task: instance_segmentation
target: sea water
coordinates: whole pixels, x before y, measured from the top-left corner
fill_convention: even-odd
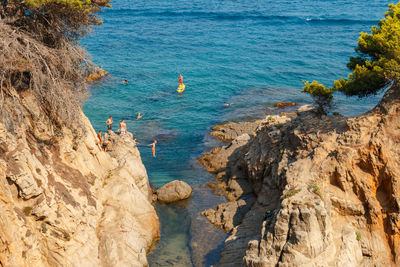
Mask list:
[[[304,80],[318,80],[328,85],[341,76],[347,76],[346,64],[349,57],[357,55],[354,51],[360,31],[367,31],[382,18],[388,2],[375,0],[353,1],[333,0],[273,1],[237,0],[233,1],[199,0],[134,0],[112,0],[113,9],[106,9],[101,15],[104,23],[82,42],[97,64],[110,72],[110,76],[91,86],[91,95],[83,108],[96,130],[106,130],[105,120],[112,114],[116,127],[121,119],[125,119],[129,131],[137,137],[140,152],[151,182],[158,187],[174,179],[184,180],[195,188],[193,198],[183,203],[156,206],[161,222],[161,240],[149,256],[150,266],[169,266],[211,265],[217,260],[225,234],[211,226],[199,213],[203,209],[212,207],[223,199],[212,194],[205,184],[215,179],[198,165],[196,159],[217,142],[207,135],[212,126],[225,121],[250,119],[264,116],[276,102],[312,103],[310,97],[300,92]],[[382,94],[362,99],[348,98],[336,93],[334,111],[351,116],[360,114],[375,106]],[[177,94],[178,74],[182,73],[186,89],[183,94]],[[152,157],[150,143],[157,139],[156,157]],[[143,119],[136,120],[137,112],[143,113]],[[126,78],[129,84],[121,83]]]

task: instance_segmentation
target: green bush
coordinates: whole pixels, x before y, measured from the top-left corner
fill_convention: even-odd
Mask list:
[[[317,100],[321,99],[326,102],[330,102],[331,98],[332,92],[338,90],[349,96],[356,96],[362,97],[376,93],[380,90],[393,83],[398,83],[400,76],[400,1],[398,4],[389,4],[389,9],[385,14],[385,18],[379,22],[377,26],[373,26],[370,33],[361,32],[358,42],[358,46],[355,49],[358,54],[358,57],[351,57],[347,66],[352,72],[345,78],[341,78],[334,82],[333,87],[327,88],[323,85],[315,81],[310,84],[307,81],[303,92],[307,92]]]
[[[316,81],[314,81],[310,84],[307,80],[306,82],[303,81],[305,86],[304,86],[302,91],[311,95],[317,105],[317,112],[320,114],[326,114],[327,109],[331,107],[331,103],[333,98],[333,90],[330,88],[328,88],[321,84]]]
[[[46,233],[47,231],[47,227],[45,222],[42,222],[41,225],[41,229],[42,233]]]
[[[360,232],[356,232],[356,240],[359,241],[362,239],[362,236]]]
[[[316,194],[322,199],[323,199],[323,198],[322,194],[318,185],[314,183],[310,184],[309,183],[308,189],[312,192]]]
[[[23,211],[25,215],[26,216],[30,216],[31,215],[32,207],[25,207],[23,210]]]
[[[284,199],[287,198],[291,197],[295,195],[301,191],[300,189],[294,189],[288,192],[284,195]]]

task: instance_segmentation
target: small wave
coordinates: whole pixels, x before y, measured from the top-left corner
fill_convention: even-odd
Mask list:
[[[342,24],[346,25],[363,24],[370,25],[375,24],[379,21],[373,20],[352,19],[340,18],[342,19],[329,18],[320,18],[304,17],[281,15],[267,15],[256,11],[252,12],[251,11],[241,12],[221,12],[191,11],[158,10],[152,9],[117,9],[107,11],[117,14],[121,14],[130,15],[134,17],[158,17],[162,18],[181,17],[216,20],[226,20],[230,21],[241,20],[245,20],[272,21],[304,23],[325,24]]]
[[[326,24],[344,24],[349,25],[358,24],[365,24],[369,25],[373,24],[377,24],[378,21],[374,20],[368,20],[350,19],[333,19],[315,18],[306,18],[306,21],[311,23]]]
[[[155,17],[185,17],[208,18],[220,19],[231,20],[256,19],[262,19],[266,20],[271,19],[277,19],[282,20],[295,18],[290,16],[279,16],[264,15],[257,12],[216,12],[194,11],[179,11],[167,10],[161,11],[149,10],[127,9],[119,9],[117,10],[111,10],[107,12],[112,12],[130,14],[134,16]]]

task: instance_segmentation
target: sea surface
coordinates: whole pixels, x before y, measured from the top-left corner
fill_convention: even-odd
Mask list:
[[[104,24],[98,27],[82,42],[91,55],[94,62],[110,72],[110,76],[90,87],[91,95],[83,108],[96,130],[106,130],[105,122],[109,115],[113,115],[115,128],[121,119],[125,119],[129,131],[133,132],[139,143],[139,149],[151,182],[157,187],[175,179],[185,180],[194,188],[194,196],[189,200],[178,204],[156,206],[161,223],[161,239],[149,256],[150,266],[209,266],[218,260],[219,251],[226,235],[209,224],[199,213],[225,200],[213,193],[205,184],[214,180],[213,176],[205,172],[196,159],[218,142],[207,135],[214,124],[232,120],[237,121],[262,117],[271,112],[274,103],[288,101],[304,104],[312,102],[309,96],[300,92],[304,80],[318,80],[328,85],[341,76],[347,76],[346,64],[349,57],[357,55],[354,51],[360,31],[367,31],[382,18],[389,2],[374,0],[353,1],[333,0],[273,1],[237,0],[233,1],[199,0],[145,0],[112,0],[113,9],[107,9],[101,14]],[[362,99],[348,98],[336,93],[334,111],[350,116],[361,114],[376,105],[382,94]],[[187,88],[183,94],[177,94],[178,76],[181,72]],[[152,158],[150,143],[157,139],[156,158]],[[136,120],[137,112],[143,113],[143,119]],[[129,84],[121,83],[126,78]]]

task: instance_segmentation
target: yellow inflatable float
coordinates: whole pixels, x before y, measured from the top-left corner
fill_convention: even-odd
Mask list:
[[[185,89],[185,85],[184,84],[180,84],[177,89],[178,94],[179,93],[182,93]]]

